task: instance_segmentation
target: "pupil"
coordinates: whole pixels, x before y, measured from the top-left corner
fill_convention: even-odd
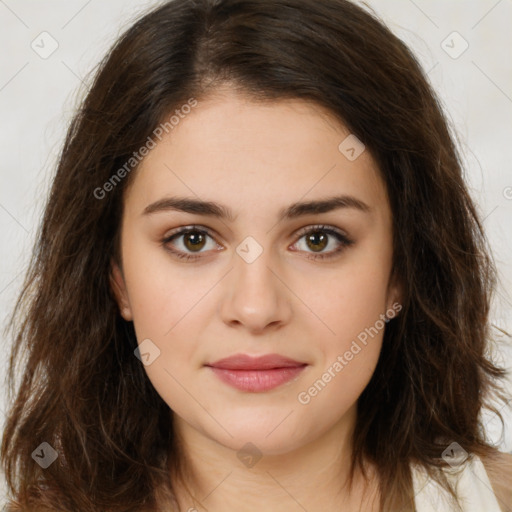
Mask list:
[[[204,238],[202,234],[200,233],[190,233],[185,236],[185,243],[189,249],[200,248],[199,245],[204,244]]]
[[[320,250],[324,249],[327,243],[327,237],[324,233],[320,232],[314,232],[309,235],[308,240],[308,246],[312,249],[316,251],[320,251]],[[318,247],[318,244],[321,244],[321,247]]]

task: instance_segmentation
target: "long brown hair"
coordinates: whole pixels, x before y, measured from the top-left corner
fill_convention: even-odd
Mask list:
[[[9,411],[0,454],[11,494],[23,510],[135,511],[156,506],[155,489],[164,487],[172,497],[169,467],[180,467],[168,406],[155,391],[133,352],[137,345],[132,323],[121,318],[109,283],[111,257],[119,258],[119,234],[124,192],[137,170],[125,167],[122,180],[111,179],[146,142],[158,125],[192,97],[199,100],[227,81],[256,100],[306,99],[326,108],[363,142],[378,164],[390,198],[393,216],[394,274],[403,285],[402,313],[386,326],[382,350],[375,374],[359,399],[354,441],[353,469],[370,460],[378,467],[382,511],[413,503],[410,464],[418,463],[443,484],[441,453],[454,440],[470,454],[486,455],[492,449],[483,436],[478,414],[503,371],[486,358],[486,345],[490,337],[489,304],[497,277],[479,218],[464,183],[461,162],[439,103],[414,55],[373,15],[347,0],[172,0],[154,9],[127,30],[103,60],[86,97],[69,128],[39,231],[30,266],[10,323],[14,341],[9,370]],[[45,441],[59,454],[55,462],[43,470],[30,455]]]

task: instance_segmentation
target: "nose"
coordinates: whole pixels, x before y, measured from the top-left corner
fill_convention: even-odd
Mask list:
[[[224,280],[224,290],[220,307],[220,314],[224,323],[232,327],[244,327],[253,334],[261,333],[270,329],[277,329],[289,322],[292,312],[291,293],[279,271],[271,260],[271,251],[264,250],[255,260],[249,263],[237,254],[234,254],[233,270],[229,273],[228,279]]]

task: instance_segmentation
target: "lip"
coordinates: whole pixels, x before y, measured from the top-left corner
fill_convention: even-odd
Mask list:
[[[296,377],[303,371],[307,364],[276,354],[270,354],[255,357],[244,354],[236,354],[231,356],[206,365],[212,370],[217,377],[225,383],[239,390],[250,392],[264,392],[278,387],[282,385]]]
[[[297,367],[306,364],[277,354],[268,354],[261,356],[252,356],[244,354],[236,354],[206,365],[208,366],[221,369],[232,370],[267,370],[271,369]]]

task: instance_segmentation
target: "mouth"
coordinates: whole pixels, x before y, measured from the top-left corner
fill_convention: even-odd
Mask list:
[[[300,362],[277,354],[272,354],[256,357],[243,354],[235,354],[235,355],[204,365],[210,368],[217,377],[226,384],[239,390],[249,392],[263,392],[271,390],[280,386],[290,381],[295,378],[308,366],[307,363]]]

